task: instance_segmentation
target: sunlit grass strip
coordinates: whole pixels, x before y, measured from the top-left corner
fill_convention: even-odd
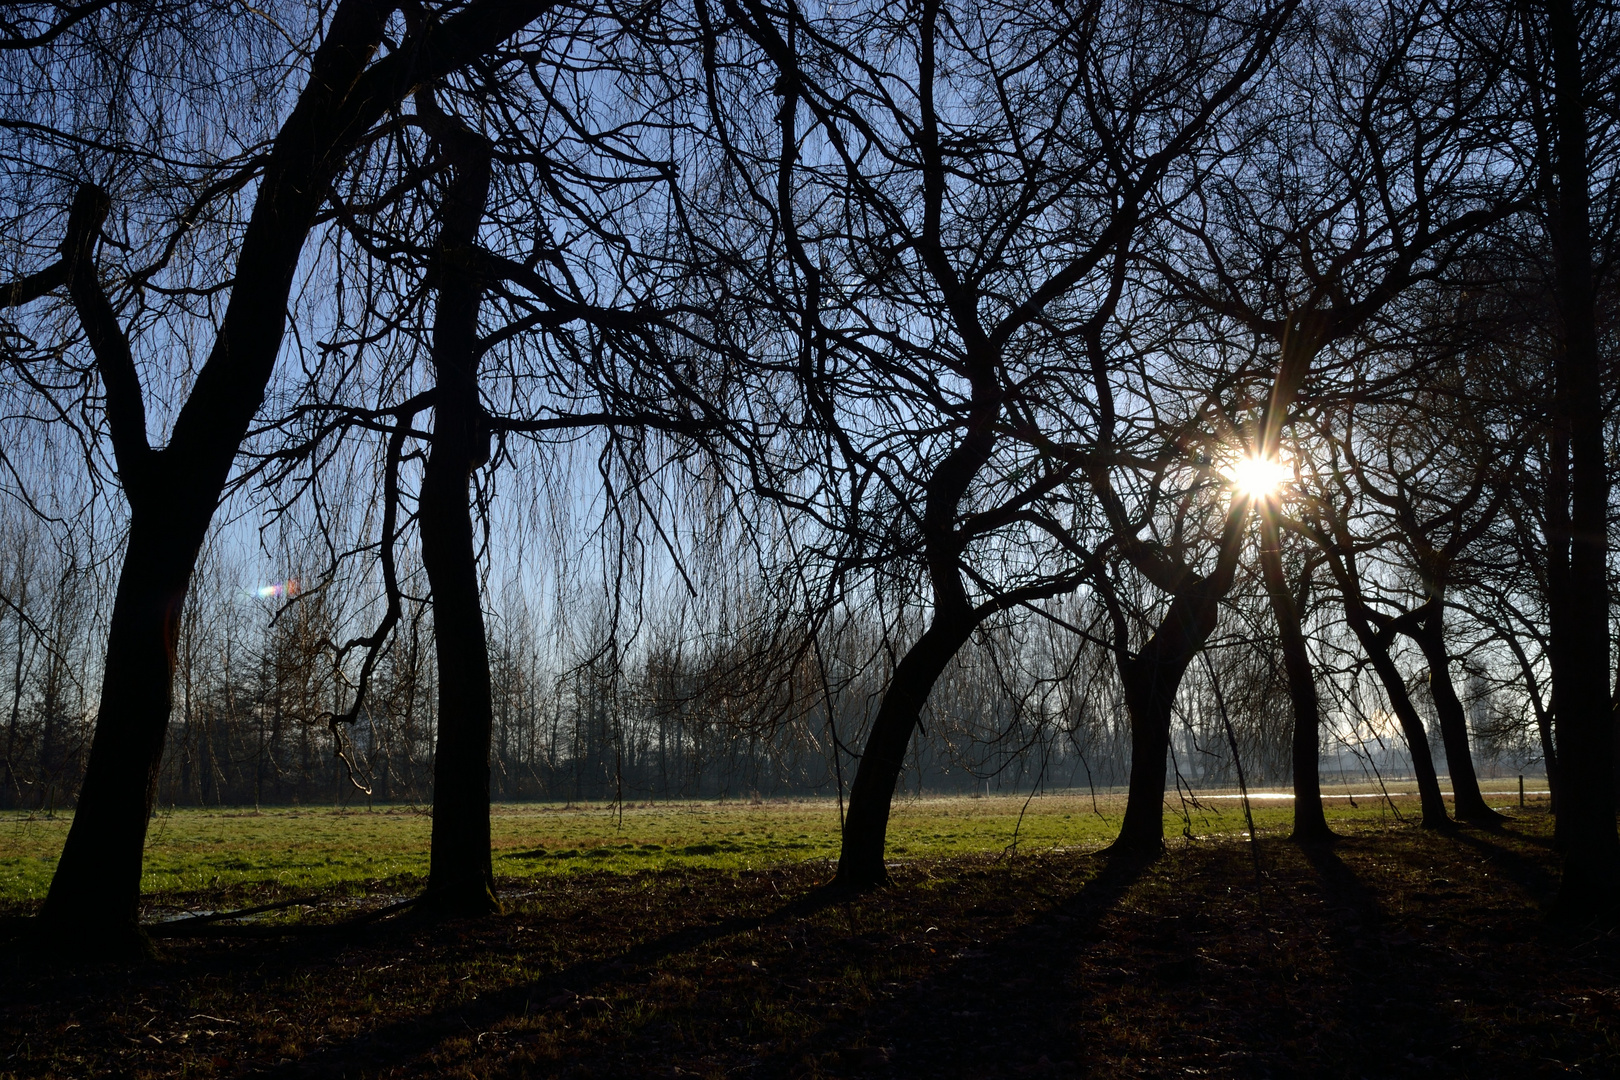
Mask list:
[[[594,871],[629,873],[687,868],[743,870],[837,858],[839,814],[833,799],[764,802],[674,802],[640,806],[525,804],[496,807],[492,823],[496,875],[505,879]],[[421,809],[396,806],[353,810],[325,808],[174,809],[158,814],[149,833],[143,887],[146,894],[174,894],[216,889],[263,889],[285,894],[339,887],[362,891],[387,881],[408,890],[426,873],[431,819]],[[895,860],[1003,852],[1015,844],[1025,855],[1054,848],[1099,847],[1114,839],[1123,810],[1122,794],[977,798],[953,797],[898,800],[891,820],[888,853]],[[26,904],[43,898],[71,818],[8,811],[0,816],[0,904]],[[1165,807],[1166,835],[1198,837],[1240,833],[1245,829],[1241,801],[1225,790],[1182,803],[1172,794]],[[1392,785],[1392,802],[1362,785],[1339,790],[1329,785],[1326,807],[1330,821],[1376,821],[1416,815],[1416,797]],[[1255,826],[1263,832],[1287,832],[1293,812],[1285,792],[1254,792]],[[1493,803],[1512,806],[1517,792],[1492,792]]]

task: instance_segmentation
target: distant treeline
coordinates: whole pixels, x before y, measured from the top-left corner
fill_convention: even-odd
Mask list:
[[[489,643],[494,693],[491,789],[496,800],[627,800],[831,794],[847,783],[889,670],[879,617],[851,618],[797,659],[779,642],[755,649],[737,634],[692,625],[697,615],[681,606],[615,651],[594,638],[591,604],[555,604],[540,617],[518,596],[491,613]],[[288,577],[257,587],[260,556],[227,557],[216,544],[206,561],[180,633],[175,708],[160,784],[160,802],[176,805],[431,801],[437,701],[430,604],[412,600],[379,660],[357,722],[341,729],[354,775],[336,755],[329,719],[353,700],[354,663],[333,663],[333,643],[375,614],[365,600],[367,581]],[[1119,786],[1128,780],[1131,745],[1128,716],[1113,660],[1103,649],[1025,628],[987,631],[979,648],[959,655],[930,700],[902,782],[911,791],[959,792]],[[106,610],[103,562],[28,516],[15,516],[0,547],[3,767],[0,807],[61,811],[73,806],[89,747]],[[1234,786],[1233,739],[1251,785],[1290,782],[1290,700],[1276,644],[1264,635],[1263,596],[1253,581],[1236,591],[1208,664],[1193,668],[1181,689],[1169,766],[1171,784]],[[1327,610],[1313,624],[1331,723],[1322,758],[1323,773],[1361,773],[1368,781],[1407,775],[1411,760],[1374,679],[1350,665],[1334,672],[1331,658],[1351,646]],[[1486,774],[1540,768],[1534,720],[1514,669],[1489,666],[1489,637],[1473,645],[1463,686],[1478,767]],[[1420,653],[1402,658],[1438,762],[1445,761]],[[1082,596],[1061,604],[1066,623],[1086,620],[1089,602]]]

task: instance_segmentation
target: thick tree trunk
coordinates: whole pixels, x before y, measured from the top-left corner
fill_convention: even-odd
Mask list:
[[[1217,625],[1218,606],[1233,582],[1251,504],[1249,497],[1234,493],[1226,517],[1214,570],[1208,577],[1191,576],[1175,592],[1171,605],[1143,651],[1119,664],[1132,726],[1132,765],[1125,818],[1114,847],[1123,854],[1148,855],[1162,851],[1165,783],[1173,704],[1185,671]],[[1128,643],[1121,641],[1116,648],[1123,650]]]
[[[1459,819],[1490,827],[1498,826],[1504,819],[1487,805],[1480,791],[1472,759],[1465,711],[1456,692],[1449,673],[1450,658],[1444,643],[1444,597],[1438,595],[1429,602],[1430,611],[1413,636],[1422,650],[1430,670],[1430,686],[1441,729],[1453,791],[1454,812]]]
[[[481,914],[496,910],[490,846],[490,749],[492,714],[488,659],[468,498],[469,461],[464,440],[450,437],[446,427],[455,424],[441,405],[435,422],[434,443],[420,497],[422,556],[432,595],[439,697],[429,881],[421,905],[443,914]]]
[[[77,948],[101,938],[130,938],[145,830],[170,707],[178,620],[200,545],[246,431],[257,413],[280,351],[288,297],[309,230],[333,176],[357,143],[406,91],[455,71],[544,12],[548,0],[514,4],[480,0],[434,26],[430,48],[398,50],[373,66],[372,56],[397,5],[377,0],[342,0],[332,8],[324,38],[309,63],[310,76],[268,155],[234,269],[234,286],[216,338],[161,451],[149,445],[141,377],[116,311],[100,287],[92,257],[99,226],[73,233],[74,218],[83,218],[77,198],[61,265],[105,390],[107,428],[132,514],[129,540],[111,625],[95,737],[75,819],[41,916],[53,929],[52,948]],[[105,217],[107,197],[88,184],[79,194]]]
[[[138,926],[139,889],[145,836],[155,801],[158,775],[172,702],[172,685],[181,612],[207,522],[166,507],[170,512],[134,513],[111,618],[97,722],[78,804],[59,864],[40,914],[56,943],[90,955],[128,955],[148,948]]]
[[[1155,854],[1162,851],[1166,765],[1174,700],[1185,672],[1215,627],[1219,595],[1224,592],[1214,580],[1201,578],[1175,597],[1155,633],[1139,655],[1121,663],[1121,673],[1131,724],[1132,758],[1126,813],[1112,850],[1132,854]]]
[[[1163,851],[1166,770],[1174,698],[1186,665],[1177,670],[1145,662],[1141,657],[1122,663],[1120,672],[1130,723],[1132,757],[1125,815],[1112,849],[1122,853],[1150,855]]]
[[[883,857],[892,797],[903,766],[904,756],[920,712],[940,674],[970,636],[976,623],[970,612],[958,610],[949,614],[941,613],[896,666],[867,739],[850,792],[835,887],[864,891],[887,883],[888,877]]]
[[[1321,843],[1335,838],[1325,820],[1320,793],[1319,768],[1320,710],[1308,649],[1302,629],[1301,617],[1287,583],[1282,561],[1276,505],[1262,505],[1259,516],[1261,536],[1260,559],[1265,586],[1278,627],[1294,716],[1293,744],[1294,828],[1292,839],[1301,843]]]
[[[1385,689],[1386,696],[1400,724],[1408,746],[1419,791],[1423,828],[1446,829],[1452,824],[1447,814],[1424,724],[1411,700],[1399,671],[1390,654],[1387,641],[1371,626],[1356,604],[1347,604],[1347,618]]]
[[[496,910],[490,846],[490,759],[493,713],[488,650],[481,606],[469,488],[473,470],[488,459],[488,435],[479,397],[478,315],[483,290],[473,255],[490,185],[490,161],[487,149],[471,134],[446,131],[443,140],[455,168],[441,208],[441,230],[434,270],[439,294],[431,358],[436,374],[434,431],[420,496],[423,567],[429,579],[433,605],[439,700],[430,873],[421,908],[440,914],[478,915]]]
[[[1609,651],[1607,556],[1608,477],[1604,441],[1604,391],[1597,334],[1590,226],[1590,175],[1585,90],[1579,19],[1572,0],[1548,0],[1548,31],[1554,70],[1557,199],[1551,217],[1556,293],[1564,340],[1556,362],[1555,425],[1568,435],[1570,482],[1567,594],[1552,612],[1549,629],[1554,661],[1557,748],[1563,791],[1560,797],[1559,832],[1565,847],[1565,871],[1557,904],[1562,918],[1578,920],[1615,908],[1620,880],[1620,835],[1616,831],[1613,760],[1613,720],[1608,689]]]

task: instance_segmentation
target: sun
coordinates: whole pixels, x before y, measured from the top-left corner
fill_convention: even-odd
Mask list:
[[[1292,477],[1291,470],[1277,461],[1245,455],[1220,471],[1239,494],[1252,498],[1262,498],[1276,495],[1282,484]]]

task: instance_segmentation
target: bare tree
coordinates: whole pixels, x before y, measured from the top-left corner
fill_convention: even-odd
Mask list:
[[[1266,109],[1264,134],[1248,154],[1232,156],[1230,169],[1211,172],[1177,218],[1189,257],[1177,263],[1161,260],[1164,272],[1183,296],[1252,333],[1258,346],[1274,353],[1278,373],[1248,451],[1262,462],[1278,462],[1283,432],[1297,412],[1328,396],[1338,374],[1388,381],[1400,372],[1367,373],[1357,362],[1353,341],[1363,337],[1398,338],[1424,326],[1411,298],[1464,255],[1481,229],[1513,210],[1512,191],[1503,192],[1488,168],[1490,139],[1474,123],[1472,109],[1494,87],[1496,67],[1487,62],[1436,68],[1432,50],[1447,42],[1446,13],[1421,3],[1385,5],[1370,16],[1348,11],[1314,11],[1257,107]],[[1321,714],[1312,663],[1279,559],[1279,501],[1262,499],[1259,557],[1281,637],[1295,708],[1295,837],[1305,842],[1330,839],[1315,778]]]
[[[821,18],[755,3],[727,5],[731,20],[764,58],[764,74],[747,51],[710,50],[707,76],[733,114],[716,109],[715,126],[735,182],[730,214],[754,219],[759,248],[723,257],[757,294],[764,309],[781,311],[776,369],[804,395],[802,429],[825,450],[790,467],[817,477],[793,506],[830,531],[827,572],[838,581],[869,568],[888,576],[908,566],[927,581],[915,604],[927,627],[900,645],[852,785],[837,882],[860,889],[886,880],[882,850],[891,801],[919,715],[942,672],[982,626],[1073,590],[1099,570],[1097,547],[1109,541],[1083,483],[1097,447],[1087,422],[1095,408],[1092,363],[1076,340],[1105,331],[1121,300],[1132,243],[1168,175],[1200,150],[1212,124],[1243,97],[1293,5],[1237,16],[1166,7],[996,5],[961,11],[930,1],[912,14],[877,5]],[[773,86],[781,101],[768,126],[737,106],[752,78]]]
[[[93,948],[140,946],[135,921],[142,849],[171,707],[175,637],[196,557],[279,355],[289,296],[307,236],[339,168],[394,103],[415,84],[455,71],[523,27],[550,5],[475,1],[432,11],[397,49],[374,61],[388,34],[393,4],[347,0],[333,10],[309,59],[308,80],[265,151],[212,178],[196,195],[195,209],[176,221],[167,258],[179,254],[188,221],[216,201],[254,183],[253,205],[231,263],[230,298],[214,330],[212,345],[175,414],[166,445],[152,445],[147,393],[124,306],[140,302],[153,272],[133,272],[109,295],[97,267],[96,244],[112,199],[96,185],[83,185],[68,218],[62,258],[9,292],[13,305],[65,284],[91,350],[105,397],[104,419],[130,515],[128,543],[110,627],[95,736],[75,819],[41,916],[63,940]]]

